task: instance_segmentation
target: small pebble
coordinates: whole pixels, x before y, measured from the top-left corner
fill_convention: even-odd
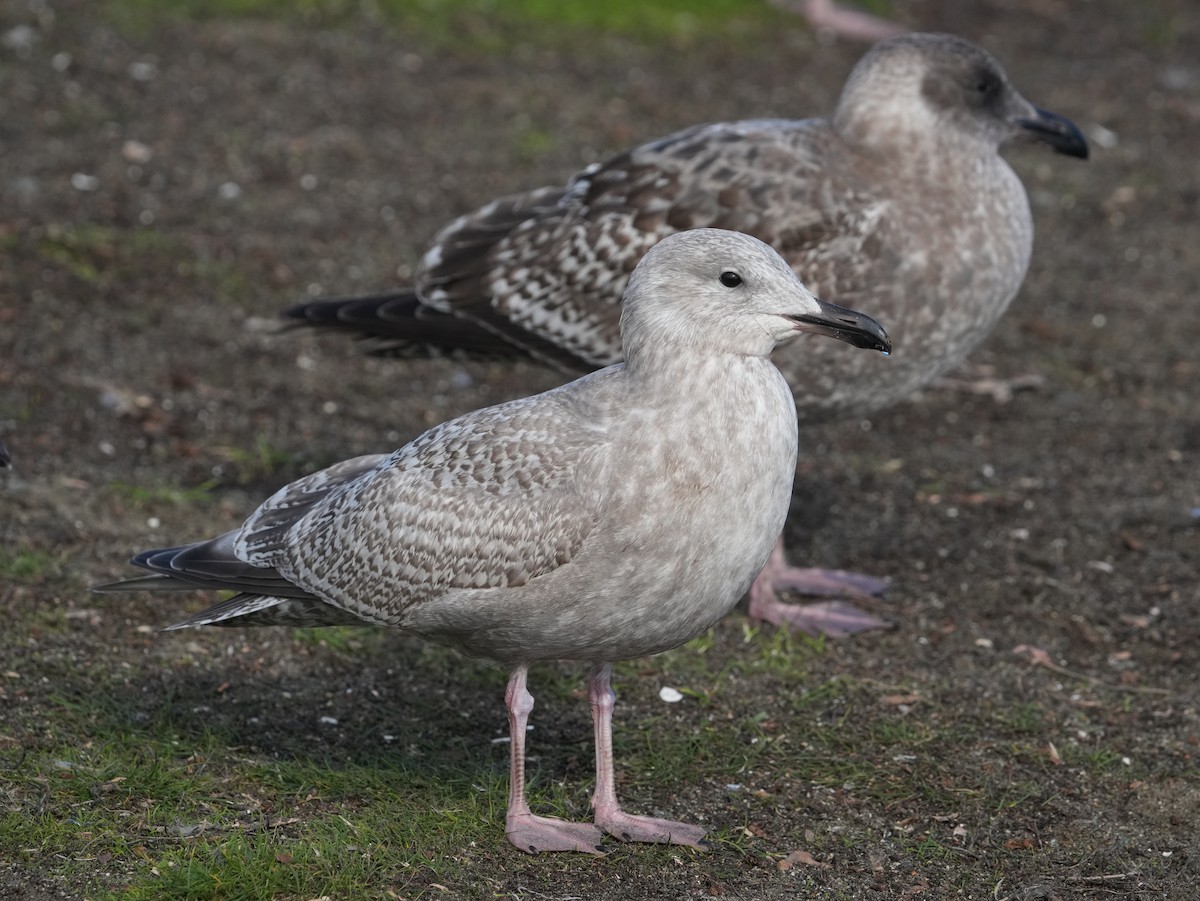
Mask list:
[[[72,185],[76,190],[89,192],[97,190],[100,186],[100,179],[93,175],[77,172],[72,175],[70,180]]]

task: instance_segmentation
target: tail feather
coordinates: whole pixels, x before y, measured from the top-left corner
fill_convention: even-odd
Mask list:
[[[228,627],[255,626],[285,626],[302,627],[344,625],[370,625],[347,611],[315,599],[298,599],[248,594],[241,594],[216,604],[188,618],[164,628],[163,632],[210,625]]]
[[[233,547],[238,531],[226,533],[211,540],[182,546],[143,551],[130,560],[131,565],[148,570],[155,574],[99,586],[91,590],[101,593],[110,593],[133,590],[231,590],[253,595],[315,600],[311,594],[288,580],[275,569],[247,563],[236,556]]]
[[[395,357],[423,357],[453,355],[476,359],[514,358],[527,356],[523,349],[470,320],[434,308],[422,302],[412,290],[375,295],[327,299],[298,304],[282,311],[280,315],[293,328],[309,327],[350,333],[361,339],[363,349],[368,355]]]
[[[244,591],[250,589],[267,590],[271,593],[285,597],[310,597],[308,593],[294,585],[273,569],[254,566],[232,556],[213,553],[214,546],[224,551],[215,541],[178,548],[146,552],[134,558],[131,563],[165,573],[176,578],[202,583],[206,587],[222,590],[239,589]]]
[[[234,546],[238,532],[233,531],[204,542],[141,552],[130,561],[132,565],[149,570],[149,574],[94,587],[93,592],[209,590],[237,591],[236,595],[169,627],[169,630],[202,625],[286,625],[303,626],[365,624],[360,617],[320,599],[289,581],[274,568],[246,563],[235,555]]]

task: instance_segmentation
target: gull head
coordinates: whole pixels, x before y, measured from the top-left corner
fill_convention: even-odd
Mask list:
[[[1060,153],[1086,159],[1089,146],[1078,128],[1066,118],[1034,106],[1013,88],[1002,65],[989,52],[966,40],[947,34],[908,34],[880,42],[859,61],[848,80],[833,118],[836,131],[856,145],[881,152],[940,144],[966,152],[973,150],[994,153],[1007,139],[1022,138],[1042,142]]]
[[[626,359],[632,362],[663,347],[676,354],[686,351],[767,357],[778,345],[801,331],[840,339],[857,347],[890,352],[891,344],[882,327],[869,316],[817,299],[772,247],[743,233],[717,229],[696,229],[669,235],[648,251],[632,274],[626,291],[621,323]]]

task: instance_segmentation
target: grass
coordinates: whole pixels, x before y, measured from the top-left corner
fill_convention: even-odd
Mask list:
[[[471,842],[494,816],[493,800],[503,796],[497,773],[443,764],[435,754],[419,767],[398,764],[382,755],[373,762],[337,765],[305,758],[271,760],[239,748],[229,730],[193,727],[198,715],[165,703],[132,727],[111,696],[82,694],[57,700],[52,732],[42,735],[31,750],[5,762],[9,814],[0,819],[0,856],[44,866],[89,883],[94,898],[272,898],[296,892],[374,898],[367,887],[380,884],[379,867],[397,865],[396,857],[380,849],[408,849],[401,867],[428,867],[429,856],[439,857]],[[100,862],[105,869],[120,867],[133,886],[109,888],[87,875]]]
[[[599,0],[587,3],[564,3],[552,0],[375,0],[370,4],[348,0],[107,0],[102,6],[107,17],[128,33],[146,35],[161,23],[246,18],[278,20],[328,27],[355,21],[384,22],[401,34],[420,34],[423,45],[469,48],[477,52],[503,52],[511,48],[513,33],[527,41],[550,40],[606,34],[649,43],[686,44],[697,39],[719,37],[731,41],[745,40],[772,24],[793,19],[758,0],[710,0],[704,4],[685,0],[657,0],[652,4],[637,0]]]
[[[438,886],[486,888],[498,867],[545,883],[557,871],[587,877],[590,860],[515,857],[502,838],[507,782],[506,745],[487,741],[504,720],[497,704],[504,675],[492,667],[430,644],[402,646],[384,629],[292,630],[289,656],[307,669],[320,659],[335,675],[297,685],[295,699],[282,708],[271,693],[293,688],[221,652],[86,674],[60,670],[40,716],[11,712],[0,729],[0,857],[82,887],[90,899],[410,898],[441,895]],[[964,854],[982,856],[1002,871],[1010,856],[1030,853],[1022,838],[1061,792],[1104,791],[1144,775],[1103,742],[1061,747],[1061,764],[1051,763],[1034,731],[1047,714],[1033,701],[983,707],[968,716],[950,715],[934,699],[903,712],[878,707],[883,685],[817,674],[824,666],[821,644],[729,621],[682,649],[618,666],[615,736],[620,790],[630,809],[706,809],[717,847],[705,869],[737,878],[743,860],[780,860],[788,847],[753,830],[798,803],[810,807],[823,791],[836,799],[842,825],[805,843],[816,853],[844,855],[877,838],[873,826],[851,815],[861,805],[885,812],[896,842],[920,867],[945,872],[944,888]],[[591,782],[590,734],[578,667],[545,665],[534,668],[531,683],[538,698],[530,744],[531,803],[539,813],[586,819]],[[389,703],[365,700],[334,706],[342,721],[322,733],[313,724],[326,701],[367,662],[398,658],[427,688]],[[617,852],[649,872],[687,850],[641,848]],[[682,705],[664,705],[656,696],[661,684],[692,686]],[[732,681],[751,679],[763,692],[755,706]],[[220,633],[212,642],[242,643],[241,633]],[[464,716],[446,715],[465,703]]]
[[[16,550],[0,547],[0,581],[30,584],[36,584],[61,571],[63,560],[60,556],[36,550]]]
[[[51,225],[37,231],[36,244],[40,257],[47,263],[65,269],[86,286],[92,288],[106,287],[129,277],[128,268],[142,259],[162,255],[179,256],[184,250],[182,242],[160,231],[146,228],[120,228],[90,223]]]
[[[260,433],[255,436],[251,447],[214,447],[214,453],[221,458],[221,478],[218,483],[245,486],[271,485],[299,477],[303,472],[302,460],[298,454],[274,446],[268,437]]]
[[[111,495],[128,503],[149,509],[155,506],[168,505],[175,506],[192,505],[212,499],[214,489],[221,483],[215,478],[187,488],[171,485],[133,484],[115,480],[104,487]]]

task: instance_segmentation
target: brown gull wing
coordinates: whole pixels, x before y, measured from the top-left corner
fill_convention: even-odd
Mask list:
[[[580,173],[564,189],[548,188],[499,200],[457,220],[441,232],[424,260],[419,288],[423,301],[473,320],[559,368],[594,368],[620,360],[619,301],[629,274],[645,252],[667,234],[702,226],[750,232],[775,246],[798,271],[827,272],[846,249],[860,250],[876,218],[870,193],[844,182],[836,186],[821,172],[822,143],[836,139],[820,121],[756,120],[698,126],[630,150]]]

